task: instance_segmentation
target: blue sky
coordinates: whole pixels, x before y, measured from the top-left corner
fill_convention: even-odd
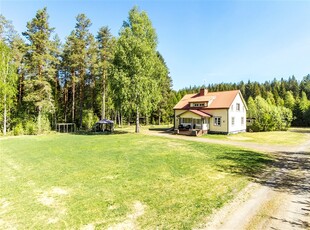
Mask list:
[[[178,89],[192,85],[199,85],[213,83],[246,81],[250,80],[262,82],[269,80],[284,78],[294,75],[300,81],[304,75],[310,74],[310,1],[269,1],[265,0],[257,1],[242,1],[174,0],[146,0],[142,1],[116,0],[78,0],[0,0],[0,13],[12,21],[17,31],[21,33],[26,30],[26,22],[31,20],[35,15],[36,11],[46,6],[50,17],[50,24],[63,41],[74,28],[76,15],[84,12],[93,24],[91,30],[95,35],[101,26],[110,26],[113,35],[117,36],[123,22],[128,16],[128,11],[135,5],[147,12],[157,32],[159,41],[158,49],[162,54],[169,68],[173,82],[173,88]]]

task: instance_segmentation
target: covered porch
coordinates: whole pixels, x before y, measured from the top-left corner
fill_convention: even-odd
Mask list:
[[[181,114],[180,114],[176,117],[177,119],[176,123],[175,132],[177,134],[190,135],[197,136],[202,135],[208,132],[210,124],[210,119],[212,115],[206,113],[198,110],[188,110]]]

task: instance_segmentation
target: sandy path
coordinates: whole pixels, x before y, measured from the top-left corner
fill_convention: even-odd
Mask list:
[[[200,229],[277,229],[281,230],[292,229],[310,229],[310,134],[305,134],[309,136],[308,141],[297,146],[286,147],[280,146],[272,146],[243,142],[216,140],[168,134],[163,132],[159,132],[147,131],[146,134],[166,137],[176,139],[182,139],[201,142],[223,144],[236,146],[244,148],[268,152],[274,155],[276,160],[272,168],[267,169],[263,176],[247,186],[244,190],[240,192],[232,202],[228,204],[208,218]]]

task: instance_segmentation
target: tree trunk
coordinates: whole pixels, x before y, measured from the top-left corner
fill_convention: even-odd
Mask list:
[[[119,125],[119,127],[122,127],[122,115],[121,110],[118,111],[119,117],[119,121],[118,119]]]
[[[41,108],[39,108],[38,119],[38,133],[41,134]]]
[[[91,83],[91,107],[92,111],[95,111],[96,103],[96,81],[94,73],[90,73],[92,74],[91,79],[92,82]]]
[[[161,115],[160,111],[158,115],[159,115],[158,121],[158,125],[160,125]]]
[[[149,117],[147,113],[145,113],[145,125],[149,125]]]
[[[84,97],[84,88],[85,90],[84,83],[84,74],[85,73],[81,72],[80,88],[80,101],[79,116],[79,127],[82,128],[83,117],[83,113]]]
[[[6,135],[7,125],[7,109],[6,98],[6,94],[4,94],[4,107],[3,122],[3,133],[4,137]]]
[[[68,98],[68,93],[67,86],[65,86],[64,91],[64,107],[65,105],[64,112],[64,120],[66,124],[67,120],[67,105],[68,107],[67,102],[68,104],[67,100],[68,102],[67,96]]]
[[[57,112],[59,107],[58,104],[58,86],[57,75],[56,73],[54,78],[55,84],[55,92],[54,97],[55,107],[55,111],[53,115],[52,113],[52,117],[54,114],[54,125],[56,131],[57,118],[58,118],[57,114],[58,114]]]
[[[18,102],[19,108],[22,104],[23,91],[24,89],[23,90],[24,86],[23,88],[24,85],[24,74],[22,73],[18,75],[20,76],[19,79],[19,83],[18,92],[19,90],[18,95]]]
[[[4,90],[4,95],[3,102],[4,106],[3,119],[3,133],[4,137],[6,135],[7,125],[7,96],[5,91]],[[8,62],[7,62],[5,71],[4,72],[4,80],[3,78],[4,87],[8,87],[6,85],[6,77],[8,76],[9,70]]]
[[[105,73],[103,70],[103,80],[102,85],[103,83],[102,87],[102,91],[103,89],[102,94],[102,106],[101,119],[104,119],[105,117],[105,108],[106,92],[106,87],[105,83],[106,85],[105,77]]]
[[[139,109],[137,106],[136,115],[136,127],[135,132],[138,133],[140,132],[139,117]]]
[[[75,120],[75,87],[76,89],[75,81],[75,77],[73,73],[72,80],[72,121],[74,124]]]

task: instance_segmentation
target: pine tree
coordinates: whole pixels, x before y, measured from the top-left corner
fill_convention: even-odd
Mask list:
[[[92,25],[91,21],[87,18],[85,14],[79,14],[76,18],[77,22],[76,23],[74,34],[75,37],[74,42],[73,55],[74,59],[73,66],[77,75],[77,80],[79,88],[79,123],[80,129],[82,126],[84,105],[85,83],[87,73],[88,61],[88,51],[91,40],[91,34],[89,31],[90,26]]]
[[[106,117],[106,103],[108,79],[111,74],[111,68],[113,60],[115,45],[115,39],[113,38],[109,28],[107,27],[101,27],[97,35],[98,49],[98,75],[101,87],[100,86],[101,96],[101,119],[107,118]]]
[[[31,21],[27,23],[27,31],[22,33],[28,41],[27,48],[27,52],[25,58],[25,65],[27,65],[27,77],[25,80],[25,92],[26,94],[25,99],[33,108],[32,112],[37,118],[39,132],[43,131],[41,125],[42,119],[46,120],[49,115],[55,111],[54,102],[52,92],[52,88],[50,83],[53,79],[56,70],[53,64],[56,62],[56,58],[52,55],[53,45],[50,37],[54,29],[49,26],[48,19],[47,9],[43,8],[42,10],[38,10],[35,17]],[[45,126],[46,130],[49,127]]]
[[[77,84],[76,74],[75,53],[77,53],[76,46],[76,39],[75,35],[73,30],[70,35],[67,37],[66,42],[64,45],[64,47],[61,60],[62,60],[61,65],[63,75],[62,80],[62,84],[64,85],[63,92],[64,96],[63,100],[64,110],[64,120],[67,121],[67,118],[69,110],[71,110],[71,122],[75,122],[76,114],[76,82]],[[69,95],[71,95],[71,100],[70,102]]]

